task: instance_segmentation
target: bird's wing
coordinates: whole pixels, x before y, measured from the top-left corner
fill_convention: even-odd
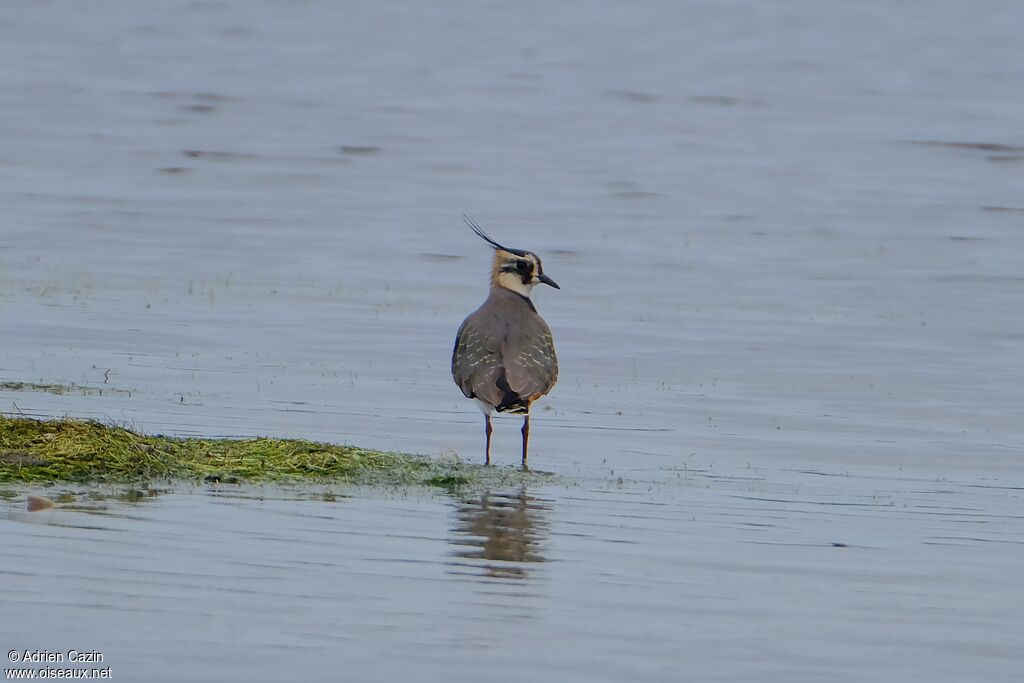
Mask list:
[[[488,403],[495,406],[503,402],[503,391],[497,387],[498,381],[504,372],[501,356],[501,341],[490,337],[482,332],[475,316],[471,314],[460,326],[454,346],[451,366],[453,378],[467,398],[479,398]]]
[[[508,385],[514,392],[527,401],[532,401],[549,392],[557,380],[558,366],[552,335],[549,326],[537,315],[530,325],[524,326],[521,334],[512,335],[502,346],[502,360]]]

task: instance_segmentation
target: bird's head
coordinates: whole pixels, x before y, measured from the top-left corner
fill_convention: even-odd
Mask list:
[[[538,284],[546,284],[560,290],[559,284],[543,273],[541,258],[532,252],[505,247],[493,240],[469,216],[463,216],[466,222],[476,234],[489,243],[495,251],[491,275],[492,286],[505,288],[524,296],[529,297],[534,286]]]

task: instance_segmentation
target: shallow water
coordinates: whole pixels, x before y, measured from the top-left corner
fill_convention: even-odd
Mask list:
[[[484,296],[488,251],[460,222],[465,210],[504,243],[537,251],[562,290],[537,291],[537,306],[554,329],[562,366],[559,386],[535,410],[532,464],[558,480],[462,496],[370,490],[318,492],[281,489],[181,488],[136,502],[87,496],[30,515],[21,489],[4,505],[0,640],[16,648],[100,649],[120,680],[248,679],[332,672],[355,680],[538,677],[572,680],[1014,680],[1021,666],[1019,566],[1024,556],[1022,231],[1024,179],[1022,13],[1015,3],[869,3],[826,8],[814,2],[652,4],[634,11],[571,2],[541,9],[401,3],[355,7],[314,0],[301,4],[172,2],[142,13],[134,3],[8,2],[0,11],[0,128],[5,131],[0,239],[0,411],[124,421],[150,433],[297,436],[428,454],[481,457],[482,419],[450,381],[447,364],[456,325]],[[494,457],[502,467],[517,463],[518,422],[498,421]]]

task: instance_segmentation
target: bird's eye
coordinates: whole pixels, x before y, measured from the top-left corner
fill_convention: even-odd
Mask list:
[[[526,272],[529,268],[528,262],[524,261],[516,261],[516,269],[521,272]]]

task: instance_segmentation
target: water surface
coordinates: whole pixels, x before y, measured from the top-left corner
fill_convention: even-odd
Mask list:
[[[1014,680],[1021,667],[1019,567],[1024,556],[1022,233],[1024,76],[1019,36],[1024,16],[1016,3],[869,2],[839,7],[807,1],[651,3],[639,9],[578,3],[509,7],[395,2],[361,6],[311,2],[170,2],[143,8],[134,3],[10,2],[0,9],[0,128],[3,132],[0,241],[0,411],[90,417],[166,434],[297,436],[447,457],[481,458],[484,425],[447,376],[454,329],[485,296],[488,249],[460,223],[467,211],[503,243],[536,251],[563,290],[537,291],[537,305],[554,330],[562,365],[560,385],[534,410],[532,464],[555,475],[533,485],[459,493],[311,490],[181,486],[134,502],[71,487],[74,498],[47,512],[26,512],[22,490],[1,505],[0,640],[13,648],[100,649],[119,680],[248,680],[323,674],[358,680],[482,678],[488,680]],[[503,468],[518,462],[518,422],[496,424],[494,458]]]

